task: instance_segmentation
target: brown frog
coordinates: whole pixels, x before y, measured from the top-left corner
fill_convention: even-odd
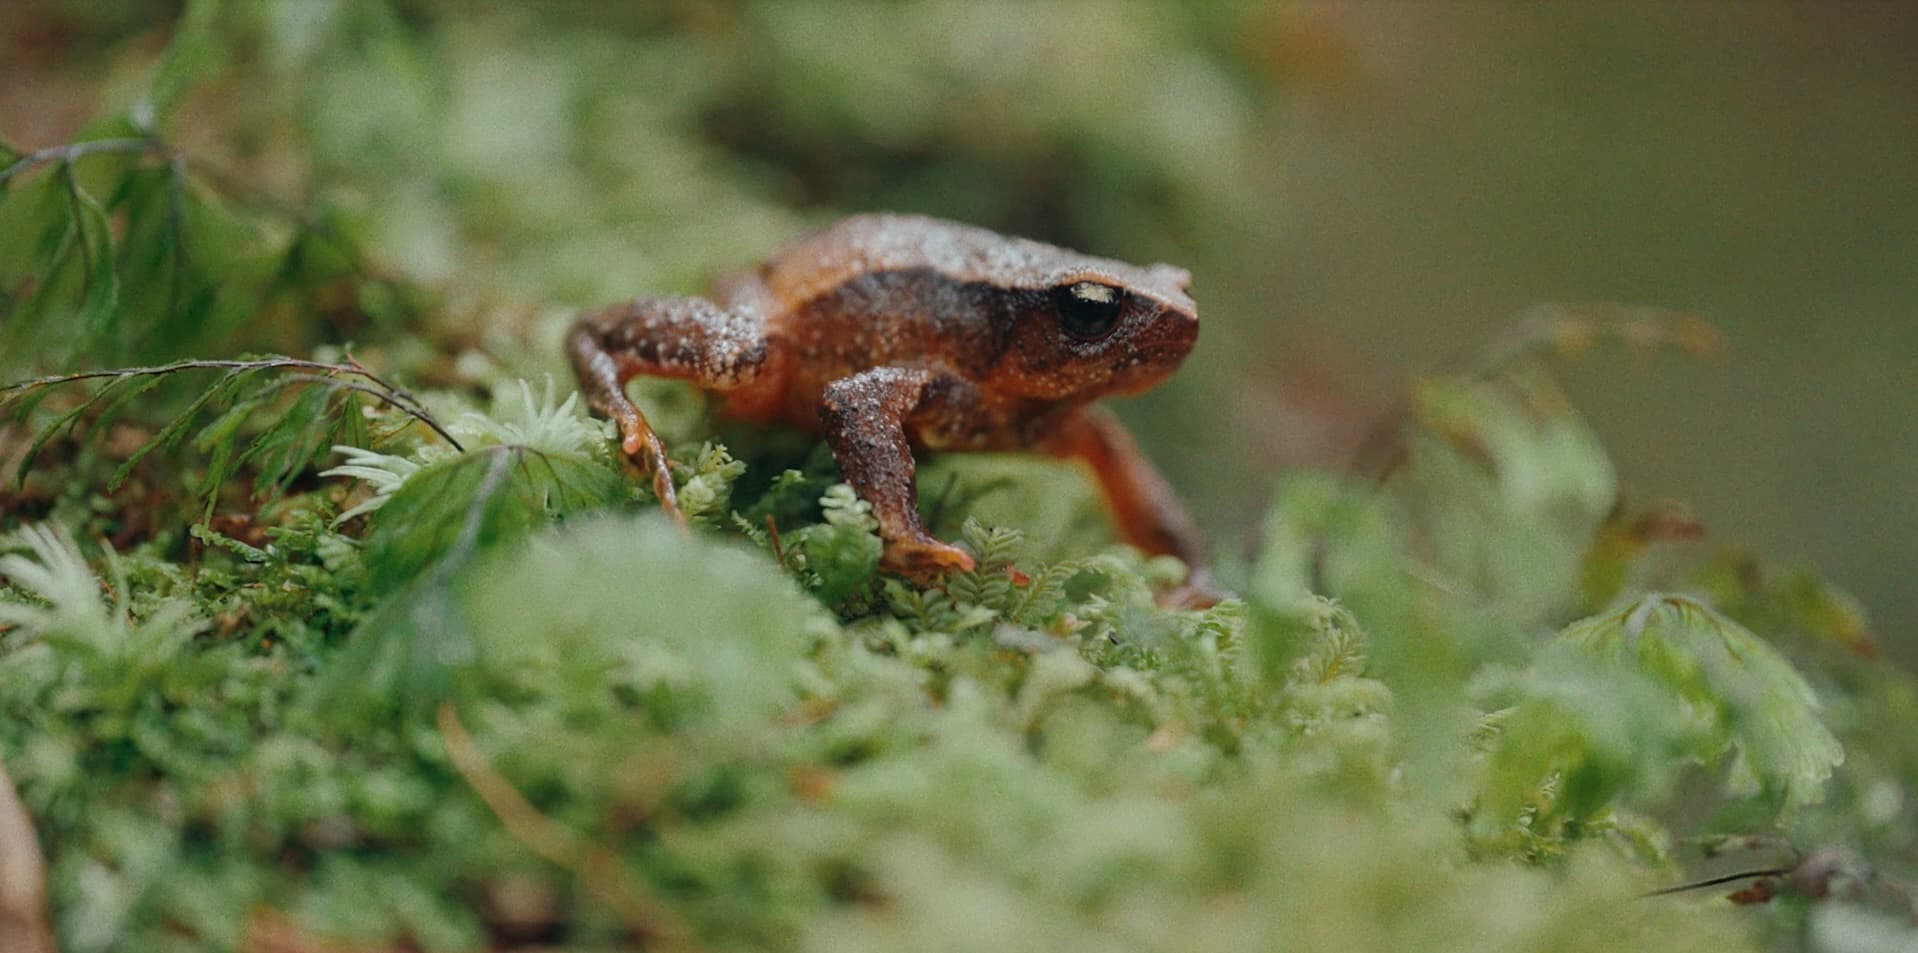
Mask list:
[[[642,298],[581,316],[569,334],[568,352],[591,406],[617,422],[624,452],[649,474],[663,509],[682,523],[661,443],[622,388],[636,374],[682,378],[723,397],[726,414],[755,422],[781,422],[824,435],[843,478],[872,506],[884,543],[882,569],[921,580],[974,566],[971,555],[928,534],[917,515],[914,448],[936,451],[1035,450],[1088,464],[1123,538],[1149,553],[1175,555],[1194,569],[1181,601],[1202,602],[1207,594],[1201,540],[1176,496],[1110,413],[1091,404],[1101,396],[1142,392],[1170,375],[1192,348],[1199,329],[1186,270],[1163,264],[1140,267],[920,215],[856,215],[793,242],[760,266],[717,282],[710,298]]]

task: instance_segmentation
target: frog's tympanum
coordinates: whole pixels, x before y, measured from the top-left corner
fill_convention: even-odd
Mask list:
[[[824,435],[844,479],[872,506],[884,543],[882,569],[921,580],[974,566],[969,554],[926,533],[917,512],[914,448],[935,451],[1035,450],[1089,464],[1123,538],[1150,553],[1175,555],[1194,568],[1203,566],[1201,543],[1184,509],[1112,415],[1091,403],[1104,395],[1140,393],[1170,375],[1192,348],[1199,329],[1187,271],[1164,264],[1140,267],[917,215],[857,215],[795,241],[763,264],[718,282],[710,298],[642,298],[582,316],[569,334],[569,354],[591,405],[617,422],[623,449],[649,475],[664,510],[679,519],[672,481],[659,440],[623,390],[625,380],[640,374],[682,378],[723,397],[726,414],[751,421],[781,422]]]

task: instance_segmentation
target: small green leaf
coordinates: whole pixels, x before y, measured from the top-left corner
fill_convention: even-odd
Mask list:
[[[108,482],[112,486],[119,486],[143,458],[154,451],[171,448],[181,440],[203,409],[209,406],[219,406],[231,399],[232,395],[261,372],[261,368],[242,368],[227,372],[192,401],[187,408],[176,415],[162,428],[133,451],[114,473]]]
[[[1539,622],[1574,607],[1584,560],[1594,534],[1616,501],[1616,476],[1598,438],[1541,370],[1521,364],[1490,380],[1447,378],[1422,384],[1415,394],[1415,426],[1409,441],[1410,461],[1392,480],[1428,541],[1430,567],[1449,585],[1462,587],[1500,605],[1501,611],[1521,620]]]
[[[1522,671],[1497,666],[1481,672],[1470,685],[1471,694],[1494,711],[1482,724],[1484,753],[1470,818],[1470,831],[1481,847],[1497,847],[1500,841],[1515,836],[1521,853],[1558,850],[1574,829],[1633,801],[1656,803],[1669,795],[1684,764],[1708,758],[1723,749],[1708,718],[1641,672],[1622,666],[1593,666],[1584,651],[1555,642],[1541,650]]]
[[[717,526],[731,514],[730,504],[733,484],[746,472],[746,464],[733,459],[723,446],[709,441],[702,444],[690,461],[692,473],[678,488],[677,495],[681,511],[690,523],[701,526]]]
[[[266,386],[230,405],[199,431],[192,440],[195,448],[209,455],[200,493],[207,507],[204,519],[210,517],[221,488],[237,466],[234,458],[239,429],[251,418],[277,386],[277,381],[269,381]]]
[[[1731,792],[1738,795],[1769,794],[1779,796],[1786,810],[1821,800],[1823,784],[1845,755],[1837,740],[1818,718],[1819,700],[1801,675],[1770,645],[1695,598],[1654,593],[1620,609],[1571,624],[1559,639],[1602,660],[1643,674],[1705,717],[1711,726],[1713,744],[1737,752],[1728,781]]]
[[[257,496],[280,492],[303,472],[322,448],[330,445],[330,436],[336,428],[335,417],[345,411],[343,405],[332,403],[333,394],[324,385],[307,383],[290,403],[274,416],[269,426],[253,439],[235,463],[236,468],[252,464],[256,467],[254,491]]]
[[[64,430],[69,432],[78,425],[80,419],[89,409],[124,390],[125,378],[113,378],[82,401],[37,431],[21,459],[17,474],[17,484],[23,485],[27,474],[48,442]],[[118,400],[108,401],[108,406],[114,406]]]
[[[222,15],[229,5],[222,0],[190,0],[172,33],[172,38],[152,79],[147,99],[135,109],[135,126],[147,134],[166,122],[179,102],[192,87],[215,73],[222,67],[227,55],[226,44],[222,30]]]
[[[156,374],[133,377],[120,377],[112,379],[112,385],[119,385],[117,394],[102,407],[93,424],[94,428],[101,428],[117,418],[128,405],[150,392],[166,380],[165,376]]]
[[[756,730],[755,719],[774,717],[794,702],[793,670],[808,645],[808,633],[832,627],[824,612],[757,554],[716,542],[702,535],[682,536],[651,512],[635,516],[598,516],[532,537],[531,546],[490,561],[457,589],[478,650],[481,698],[494,698],[500,688],[569,694],[585,708],[622,695],[635,698],[647,724],[669,726],[708,724]]]
[[[0,312],[0,368],[14,373],[48,363],[54,355],[62,354],[73,338],[70,305],[84,291],[86,270],[77,249],[79,242],[72,204],[61,175],[38,175],[28,185],[0,195],[0,220],[8,223],[0,231],[0,291],[4,291],[5,310]]]
[[[202,524],[196,523],[188,527],[189,536],[207,546],[228,552],[249,563],[260,564],[268,562],[270,558],[267,552],[242,541],[213,530]]]
[[[797,567],[820,602],[830,606],[839,604],[874,577],[882,548],[869,504],[844,484],[834,484],[819,500],[826,522],[805,527],[792,534]]]
[[[1335,598],[1373,626],[1407,617],[1413,592],[1405,584],[1413,574],[1413,560],[1403,527],[1404,515],[1390,498],[1365,485],[1320,474],[1293,474],[1280,482],[1264,524],[1264,545],[1250,569],[1246,592],[1260,614],[1291,615],[1320,593]]]
[[[77,314],[77,347],[91,353],[109,339],[118,316],[119,280],[111,226],[104,208],[77,181],[70,166],[63,166],[60,175],[66,189],[77,231],[84,269],[83,295]]]
[[[465,454],[419,469],[374,515],[366,539],[366,560],[379,591],[391,591],[421,575],[431,567],[463,564],[478,552],[497,543],[518,538],[553,520],[612,505],[626,498],[627,488],[616,472],[595,461],[576,455],[536,452],[523,447],[500,445]]]

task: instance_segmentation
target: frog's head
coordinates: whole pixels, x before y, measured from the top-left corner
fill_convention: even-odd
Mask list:
[[[1101,261],[1102,267],[1069,271],[1022,296],[998,370],[1003,388],[1031,398],[1068,400],[1137,393],[1155,385],[1171,374],[1188,355],[1199,333],[1195,305],[1187,292],[1192,276],[1183,269],[1162,263],[1142,268]]]

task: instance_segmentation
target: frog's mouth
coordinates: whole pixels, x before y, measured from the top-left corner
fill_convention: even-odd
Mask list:
[[[1129,395],[1148,389],[1167,378],[1189,355],[1197,339],[1198,325],[1196,318],[1176,313],[1162,312],[1137,332],[1123,358],[1112,369],[1108,384],[1113,392]]]
[[[1108,393],[1117,396],[1134,396],[1150,390],[1171,376],[1173,368],[1161,365],[1141,365],[1116,375],[1110,383]]]
[[[1125,361],[1113,369],[1108,382],[1111,391],[1119,395],[1130,396],[1152,388],[1169,377],[1178,368],[1190,351],[1190,343],[1161,342],[1151,345],[1135,348]]]
[[[1198,321],[1191,317],[1162,315],[1141,333],[1134,346],[1145,363],[1159,365],[1176,365],[1186,357],[1195,345],[1198,335]]]

